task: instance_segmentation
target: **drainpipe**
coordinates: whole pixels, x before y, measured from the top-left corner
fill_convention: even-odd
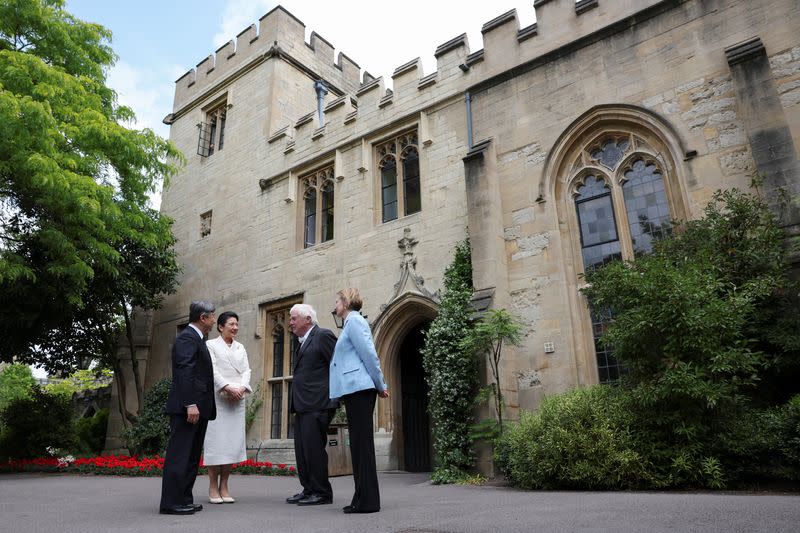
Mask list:
[[[317,80],[314,84],[314,88],[317,94],[317,103],[319,122],[319,127],[321,128],[325,125],[324,118],[324,97],[328,92],[327,88],[325,84],[322,80]]]
[[[465,95],[467,126],[468,149],[472,149],[473,145],[473,132],[472,113],[471,104],[472,100],[472,96],[469,91],[465,91]]]

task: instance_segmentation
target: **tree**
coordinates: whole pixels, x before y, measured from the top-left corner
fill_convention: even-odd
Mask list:
[[[437,483],[457,481],[474,463],[473,444],[469,434],[470,426],[473,419],[473,399],[478,386],[478,375],[475,359],[459,344],[469,331],[472,309],[470,305],[473,290],[469,242],[465,240],[456,247],[453,261],[444,274],[443,281],[444,289],[438,314],[427,331],[423,351],[423,365],[429,390],[429,409],[431,417],[436,465],[432,480]]]
[[[11,364],[2,369],[0,373],[0,410],[13,401],[29,397],[33,388],[37,384],[28,365],[18,364]]]
[[[504,400],[500,385],[500,376],[499,367],[504,343],[516,346],[520,344],[522,333],[522,325],[516,318],[504,309],[490,309],[473,327],[461,343],[462,348],[476,357],[482,359],[487,356],[492,374],[493,382],[488,388],[488,392],[494,399],[497,422],[492,421],[497,427],[496,433],[503,434],[503,408]],[[494,434],[493,428],[482,427],[483,430],[493,429],[488,433]]]
[[[177,271],[171,249],[173,240],[169,220],[147,207],[148,195],[173,174],[182,157],[175,147],[149,130],[134,130],[124,125],[135,118],[131,109],[117,104],[115,92],[106,85],[106,72],[116,59],[108,43],[112,34],[98,25],[80,21],[64,10],[64,0],[0,0],[0,138],[4,139],[0,146],[0,288],[0,360],[40,360],[47,367],[62,371],[74,361],[60,359],[63,352],[80,359],[86,355],[111,354],[110,340],[118,330],[117,317],[127,324],[131,307],[144,301],[146,307],[158,303],[158,291],[169,290],[172,284],[157,274],[159,284],[148,279],[156,269],[168,277]],[[64,348],[64,333],[74,327],[106,332],[105,338],[88,340],[76,335],[69,351],[46,350],[47,346]]]

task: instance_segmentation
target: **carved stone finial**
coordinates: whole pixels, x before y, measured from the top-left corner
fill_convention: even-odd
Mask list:
[[[416,269],[417,259],[414,253],[414,247],[420,242],[411,236],[411,229],[406,227],[402,238],[398,240],[398,246],[403,252],[400,268],[400,278],[394,286],[394,293],[387,303],[381,306],[381,310],[385,309],[389,304],[407,292],[414,292],[422,295],[434,301],[438,302],[438,294],[432,293],[424,286],[425,281],[422,277],[416,273]]]
[[[418,240],[410,236],[411,229],[407,226],[404,230],[404,237],[398,240],[398,245],[403,251],[403,265],[416,265],[416,259],[414,256],[413,248],[418,244]]]

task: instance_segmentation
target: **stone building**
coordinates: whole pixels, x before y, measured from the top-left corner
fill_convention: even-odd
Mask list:
[[[165,120],[188,163],[163,194],[162,211],[175,219],[177,250],[184,268],[179,288],[149,320],[139,320],[139,358],[148,386],[170,372],[170,348],[177,331],[187,322],[189,301],[203,297],[239,314],[243,341],[265,402],[248,434],[248,445],[274,459],[292,460],[287,398],[291,384],[290,355],[295,346],[287,324],[288,307],[299,301],[315,305],[323,326],[335,329],[330,313],[338,288],[360,287],[392,397],[378,402],[375,421],[379,468],[423,470],[430,467],[425,391],[419,351],[422,333],[437,313],[437,292],[455,244],[470,234],[477,304],[512,310],[526,325],[524,345],[505,354],[502,383],[512,417],[521,409],[536,409],[543,395],[616,378],[618,369],[612,355],[596,347],[595,336],[603,326],[592,318],[580,290],[583,270],[614,257],[630,258],[651,248],[671,219],[697,218],[715,189],[748,186],[756,172],[764,178],[763,193],[773,201],[781,189],[797,201],[800,130],[800,1],[785,0],[535,0],[536,24],[521,28],[513,10],[483,24],[483,47],[473,51],[464,34],[442,43],[435,51],[437,71],[425,73],[418,58],[394,70],[391,91],[355,63],[315,32],[306,43],[304,24],[279,6],[177,80],[173,111]],[[797,233],[797,209],[785,216],[786,231]]]

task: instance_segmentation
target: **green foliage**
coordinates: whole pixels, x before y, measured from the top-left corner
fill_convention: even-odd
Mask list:
[[[652,487],[655,481],[650,474],[647,461],[636,449],[636,444],[627,416],[626,402],[616,387],[598,386],[575,389],[563,394],[546,397],[537,413],[523,412],[519,424],[510,424],[495,446],[495,462],[513,486],[529,489],[581,489],[602,490]]]
[[[248,396],[246,400],[245,419],[245,428],[247,432],[252,425],[260,408],[263,404],[264,399],[263,396],[263,392],[261,388],[261,383],[258,383],[252,394]]]
[[[94,390],[108,386],[114,373],[107,369],[101,369],[97,371],[89,370],[79,370],[64,379],[49,383],[44,387],[45,391],[51,394],[61,394],[70,399],[76,393],[87,390]]]
[[[31,391],[36,384],[36,381],[29,366],[21,364],[11,364],[4,368],[0,374],[0,410],[10,403],[16,400],[30,397]]]
[[[722,447],[728,452],[725,458],[725,466],[731,474],[731,479],[746,483],[755,483],[765,480],[773,480],[800,481],[800,395],[796,395],[788,402],[779,406],[748,410],[734,422],[730,431],[720,436],[723,442]]]
[[[423,353],[423,361],[429,392],[429,408],[431,419],[436,467],[432,478],[434,482],[448,483],[461,478],[474,463],[473,443],[470,437],[470,423],[473,418],[473,401],[478,385],[477,365],[474,358],[461,346],[461,341],[469,333],[471,312],[470,301],[472,294],[472,275],[469,242],[465,241],[456,246],[453,262],[445,271],[443,280],[444,290],[438,315],[427,331]]]
[[[76,445],[75,429],[73,425],[73,415],[71,402],[63,396],[47,394],[39,386],[33,386],[29,397],[19,398],[6,405],[0,413],[3,429],[0,439],[0,457],[20,459],[46,456],[48,448],[71,449]]]
[[[512,315],[504,309],[490,309],[469,331],[467,335],[461,342],[461,348],[467,352],[472,354],[482,362],[484,358],[488,358],[493,380],[489,393],[494,399],[494,405],[497,418],[496,427],[488,421],[482,421],[473,428],[473,436],[482,435],[493,439],[496,434],[503,434],[503,409],[504,401],[500,384],[500,374],[499,367],[504,343],[519,346],[522,335],[522,324]]]
[[[122,431],[122,436],[131,455],[141,456],[159,454],[164,454],[169,436],[169,417],[164,412],[171,382],[171,378],[163,378],[155,384],[144,396],[144,406],[137,421],[133,426]]]
[[[80,453],[93,454],[99,454],[104,450],[109,411],[109,409],[101,409],[92,416],[78,419],[75,423],[76,432],[78,443],[78,450]]]
[[[790,282],[782,244],[782,232],[768,208],[760,199],[734,190],[716,193],[701,219],[687,223],[683,230],[656,245],[653,254],[642,256],[630,263],[614,262],[586,275],[590,285],[585,292],[596,313],[612,313],[614,319],[602,339],[628,371],[620,383],[629,400],[630,416],[636,429],[637,449],[653,464],[653,475],[665,485],[719,488],[734,482],[741,469],[735,465],[731,435],[754,430],[740,427],[742,419],[764,424],[752,410],[782,403],[798,391],[800,331],[796,301],[797,287]]]
[[[116,58],[108,43],[112,35],[103,27],[78,20],[64,10],[64,0],[0,0],[0,139],[0,223],[0,339],[0,360],[38,361],[55,373],[87,364],[87,357],[110,356],[117,333],[108,327],[130,307],[158,302],[160,288],[171,286],[163,281],[176,271],[169,220],[147,206],[149,194],[173,174],[182,158],[176,147],[148,130],[135,130],[124,126],[135,118],[131,109],[118,105],[115,92],[106,85],[106,73]]]

